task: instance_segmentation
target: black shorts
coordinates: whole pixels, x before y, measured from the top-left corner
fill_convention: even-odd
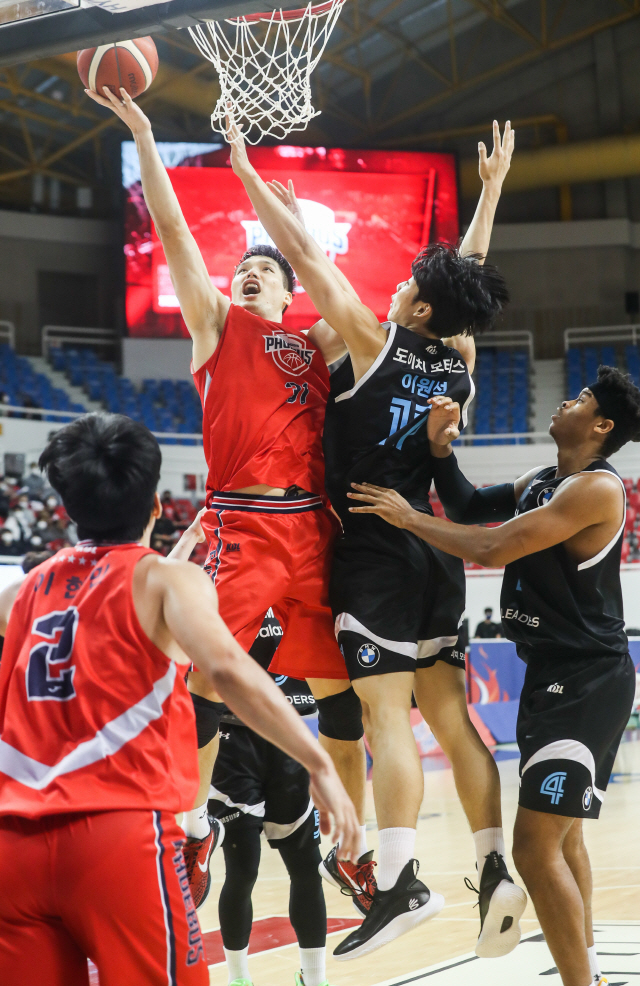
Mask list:
[[[220,745],[213,772],[208,805],[210,814],[220,819],[230,833],[239,827],[263,830],[270,844],[275,848],[286,845],[299,848],[320,843],[319,815],[309,796],[309,774],[302,765],[243,725],[228,724],[223,722],[220,728]]]
[[[461,620],[465,607],[465,578],[463,561],[431,547],[412,533],[390,527],[390,538],[377,540],[346,535],[336,541],[330,587],[330,598],[336,625],[336,635],[351,679],[429,667],[439,660],[464,669],[466,656],[456,648]]]
[[[521,782],[519,804],[531,810],[577,818],[598,818],[620,741],[631,714],[636,685],[635,669],[630,656],[620,657],[601,657],[568,662],[552,660],[529,662],[521,695],[517,725],[517,740],[521,755],[520,768]]]

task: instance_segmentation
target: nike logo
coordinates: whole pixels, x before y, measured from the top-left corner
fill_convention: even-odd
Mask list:
[[[212,849],[211,846],[208,853],[204,864],[198,861],[198,866],[202,873],[207,873],[209,866],[209,862]]]

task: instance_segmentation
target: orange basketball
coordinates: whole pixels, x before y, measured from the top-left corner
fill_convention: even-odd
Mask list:
[[[107,86],[114,94],[118,94],[121,87],[125,89],[133,99],[138,96],[150,86],[157,72],[158,66],[158,56],[155,44],[151,37],[144,37],[133,40],[123,41],[82,50],[77,52],[77,66],[80,77],[85,87],[103,95],[103,87]]]

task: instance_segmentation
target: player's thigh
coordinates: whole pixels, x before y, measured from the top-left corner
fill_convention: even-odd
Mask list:
[[[0,826],[0,983],[4,986],[46,986],[89,986],[87,957],[70,935],[56,912],[55,891],[50,879],[50,851],[47,833],[34,821],[5,818]]]
[[[400,716],[409,716],[415,676],[414,672],[402,671],[387,674],[373,675],[355,679],[352,683],[355,690],[363,705],[368,721],[373,728],[384,728],[386,721],[394,721]]]
[[[6,923],[4,919],[0,919],[0,983],[4,986],[82,986],[89,986],[88,958],[72,938],[58,919],[34,919],[21,916],[19,923]]]
[[[524,876],[533,874],[539,868],[554,864],[555,858],[560,851],[565,838],[575,823],[575,818],[532,810],[519,805],[514,828],[512,854],[519,872]]]
[[[184,835],[171,813],[148,810],[103,812],[80,819],[70,828],[66,846],[61,846],[54,876],[66,891],[64,919],[72,934],[97,965],[101,986],[121,986],[125,983],[143,983],[147,986],[203,986],[209,982],[204,945],[190,891],[182,850]],[[69,872],[65,871],[64,856],[73,861]]]

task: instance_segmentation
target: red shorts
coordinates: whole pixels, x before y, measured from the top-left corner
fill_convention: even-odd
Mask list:
[[[181,847],[185,837],[171,813],[146,810],[123,810],[84,815],[57,815],[35,820],[6,816],[0,817],[0,978],[1,986],[89,986],[88,957],[97,965],[101,986],[208,986],[209,977],[197,915],[192,901]]]
[[[336,641],[332,614],[328,600],[328,586],[333,543],[338,530],[338,523],[316,495],[297,500],[234,493],[214,495],[201,521],[211,549],[204,569],[213,577],[219,598],[220,615],[245,651],[251,647],[270,606],[283,629],[283,635],[270,667],[272,672],[300,679],[311,678],[348,679],[345,663]]]

